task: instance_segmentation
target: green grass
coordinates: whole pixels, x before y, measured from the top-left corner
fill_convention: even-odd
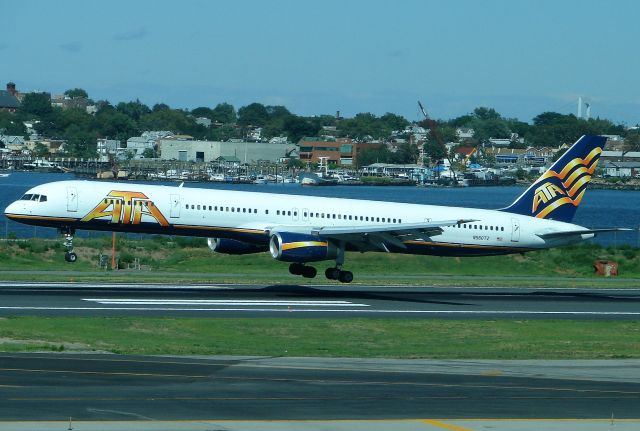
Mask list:
[[[66,318],[14,317],[0,320],[0,349],[5,351],[62,350],[104,351],[123,354],[212,355],[229,355],[343,357],[485,359],[583,359],[606,358],[640,358],[640,322],[553,321],[549,320],[518,321],[506,320],[490,321],[406,319],[284,319],[278,318],[256,319],[212,318]]]
[[[422,284],[493,285],[536,286],[589,286],[596,285],[635,286],[640,275],[640,249],[625,246],[617,248],[604,248],[597,245],[584,245],[515,255],[463,258],[374,253],[347,253],[346,267],[356,275],[356,282],[371,284]],[[156,237],[133,239],[119,236],[117,246],[120,268],[127,268],[137,257],[142,265],[142,270],[134,274],[127,272],[126,278],[135,277],[141,281],[200,282],[209,280],[217,282],[304,282],[327,283],[321,273],[334,262],[328,261],[315,264],[321,276],[313,280],[289,276],[286,263],[274,261],[268,253],[235,256],[212,253],[207,247],[204,239]],[[40,279],[85,281],[94,280],[113,280],[125,276],[115,271],[100,272],[98,263],[100,254],[107,255],[110,263],[111,238],[76,239],[76,248],[79,258],[77,263],[71,265],[63,261],[64,249],[59,241],[36,239],[0,242],[0,280],[36,280]],[[607,281],[594,274],[593,263],[596,259],[614,260],[619,263],[619,278]],[[43,276],[37,271],[57,271]],[[29,271],[22,274],[14,271]]]

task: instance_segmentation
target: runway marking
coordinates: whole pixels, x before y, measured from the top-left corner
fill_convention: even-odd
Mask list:
[[[455,425],[446,423],[438,420],[430,419],[422,419],[421,422],[432,426],[453,431],[474,431],[469,428],[462,427]]]
[[[304,300],[186,300],[182,299],[178,300],[168,299],[137,299],[115,298],[83,298],[82,301],[95,302],[106,305],[200,305],[220,305],[224,306],[228,305],[235,306],[302,306],[323,307],[327,306],[348,307],[370,307],[366,304],[354,303],[347,301]]]

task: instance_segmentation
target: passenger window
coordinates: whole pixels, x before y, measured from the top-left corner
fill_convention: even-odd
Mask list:
[[[267,208],[265,211],[265,214],[269,214],[269,210]]]
[[[291,216],[291,211],[288,211],[287,214],[289,216]]]

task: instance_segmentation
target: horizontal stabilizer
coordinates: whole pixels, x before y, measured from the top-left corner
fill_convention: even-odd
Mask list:
[[[543,239],[547,239],[560,238],[570,236],[580,235],[587,234],[594,234],[611,232],[626,231],[632,231],[635,229],[625,228],[604,228],[600,229],[584,229],[568,231],[551,232],[547,233],[543,233],[535,234],[539,237]]]

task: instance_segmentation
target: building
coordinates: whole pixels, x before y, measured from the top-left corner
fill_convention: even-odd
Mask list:
[[[195,162],[214,162],[222,158],[226,160],[233,160],[237,159],[242,163],[273,162],[279,162],[286,158],[296,157],[297,147],[293,144],[242,142],[198,141],[186,141],[167,138],[159,140],[159,148],[162,160],[173,160]]]
[[[460,127],[456,129],[456,135],[458,139],[458,140],[462,141],[472,139],[474,135],[475,131],[471,128]]]
[[[602,162],[601,168],[604,172],[604,177],[631,178],[640,178],[640,161],[623,161],[619,162],[615,161],[606,160]]]
[[[127,143],[126,150],[132,153],[133,157],[137,159],[143,158],[143,154],[145,150],[150,149],[154,151],[158,148],[158,141],[163,138],[174,137],[172,132],[168,131],[144,131],[141,136],[128,138]]]
[[[300,160],[312,163],[319,163],[321,158],[326,161],[340,166],[357,166],[357,156],[359,152],[365,149],[375,149],[379,148],[384,144],[379,142],[373,143],[364,143],[354,142],[348,138],[331,138],[307,137],[300,140],[298,144],[299,148]]]
[[[15,88],[15,83],[9,82],[6,86],[6,90],[0,90],[0,111],[15,112],[20,106],[20,101],[18,97],[18,93]]]

